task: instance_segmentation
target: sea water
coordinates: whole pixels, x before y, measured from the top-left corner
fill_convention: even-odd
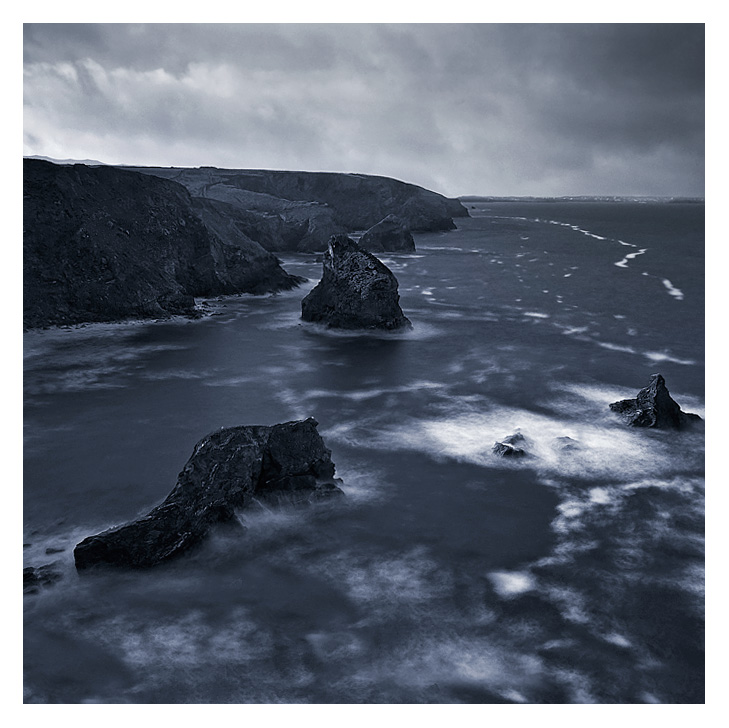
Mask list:
[[[704,431],[677,432],[627,429],[608,409],[609,402],[634,396],[659,371],[682,409],[703,415],[704,207],[697,203],[565,201],[468,202],[471,218],[458,220],[455,232],[416,235],[417,253],[381,255],[399,280],[402,306],[414,329],[400,334],[337,333],[300,321],[300,300],[318,281],[322,268],[314,255],[288,256],[283,267],[310,280],[298,290],[266,297],[241,296],[209,301],[204,319],[98,325],[27,332],[24,338],[24,565],[54,564],[62,579],[25,596],[25,702],[181,703],[349,703],[608,703],[703,702]],[[154,570],[75,573],[72,549],[84,537],[141,516],[165,498],[198,439],[221,426],[275,423],[314,416],[343,481],[344,498],[311,507],[240,512],[245,533],[216,532],[201,548]],[[514,461],[496,458],[492,444],[517,431],[524,435],[531,456]],[[560,449],[561,436],[574,439],[574,449]]]

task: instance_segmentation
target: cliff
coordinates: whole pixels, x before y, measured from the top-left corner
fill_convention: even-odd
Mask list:
[[[356,174],[259,170],[221,169],[211,167],[187,168],[128,167],[136,171],[176,181],[185,186],[193,197],[224,202],[246,213],[252,222],[257,217],[259,222],[249,230],[250,236],[268,250],[323,251],[332,235],[369,229],[389,215],[396,215],[408,230],[415,232],[455,229],[453,217],[468,217],[468,210],[456,199],[451,199],[415,185],[384,177]],[[272,237],[270,233],[277,225],[281,234]]]
[[[188,314],[194,311],[194,297],[240,293],[260,293],[293,288],[300,280],[283,271],[277,258],[241,232],[223,232],[219,213],[207,228],[196,213],[189,191],[175,182],[112,167],[62,166],[39,160],[24,159],[24,223],[23,240],[24,262],[24,323],[26,327]]]

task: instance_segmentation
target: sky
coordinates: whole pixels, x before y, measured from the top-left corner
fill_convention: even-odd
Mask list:
[[[279,169],[349,172],[383,175],[418,184],[447,195],[597,195],[704,196],[704,24],[436,24],[24,24],[23,28],[23,154],[95,160],[113,164]]]

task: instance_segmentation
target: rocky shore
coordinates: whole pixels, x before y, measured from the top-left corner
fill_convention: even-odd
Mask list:
[[[23,298],[25,328],[195,313],[194,297],[243,293],[265,293],[295,288],[302,280],[285,272],[276,257],[236,229],[221,237],[213,225],[206,226],[194,210],[188,190],[174,182],[111,167],[64,166],[38,160],[25,160],[24,165]]]

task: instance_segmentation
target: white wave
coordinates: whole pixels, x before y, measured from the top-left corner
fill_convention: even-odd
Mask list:
[[[613,264],[618,267],[627,268],[628,262],[638,256],[646,253],[648,249],[641,249],[634,253],[628,254],[620,261]]]
[[[527,572],[521,571],[494,571],[487,575],[498,595],[503,598],[507,598],[534,590],[536,586],[536,581],[533,575]]]
[[[419,250],[440,251],[454,251],[463,252],[463,248],[455,246],[439,246],[423,245],[419,245]]]
[[[340,442],[359,448],[420,452],[437,460],[452,459],[485,467],[533,470],[541,477],[562,476],[586,478],[597,477],[636,479],[671,471],[676,465],[677,450],[668,442],[637,436],[635,431],[622,425],[609,411],[608,404],[636,393],[610,390],[610,394],[598,393],[600,400],[586,406],[568,392],[543,404],[553,410],[552,416],[521,409],[500,407],[483,401],[471,402],[452,396],[446,405],[452,414],[431,418],[412,418],[393,426],[384,416],[341,424],[322,433],[327,441]],[[515,460],[499,459],[492,451],[493,445],[518,429],[528,438],[527,449],[531,456]],[[701,458],[701,444],[693,442],[690,451],[681,454],[683,458]],[[560,448],[561,437],[569,437],[576,441],[576,447],[569,450]]]
[[[624,636],[615,632],[604,635],[603,638],[605,641],[617,646],[625,648],[628,648],[632,646],[632,643]]]
[[[523,313],[523,316],[535,318],[540,319],[547,319],[551,316],[548,314],[537,312],[528,311]]]
[[[320,336],[339,339],[356,339],[407,340],[424,340],[442,336],[442,329],[430,323],[424,322],[413,315],[413,309],[409,309],[404,313],[411,321],[413,328],[394,331],[351,329],[343,329],[329,328],[322,324],[303,321],[299,318],[296,323],[306,332]]]
[[[556,323],[553,324],[553,325],[564,330],[561,332],[565,335],[582,334],[589,330],[589,326],[574,327],[570,327],[566,326]]]
[[[444,389],[446,385],[441,383],[422,380],[413,382],[409,384],[395,387],[383,388],[374,388],[347,391],[337,390],[310,390],[303,392],[297,392],[298,399],[312,399],[325,398],[348,399],[354,401],[363,401],[376,398],[388,394],[415,392],[427,389],[433,390],[440,389]]]
[[[695,360],[681,359],[676,358],[665,352],[645,351],[642,355],[654,362],[662,362],[664,361],[684,365],[694,365],[697,363]]]
[[[608,342],[604,342],[593,340],[594,343],[603,348],[613,351],[617,351],[627,353],[635,354],[637,353],[635,349],[629,346],[626,346],[615,344]]]
[[[674,286],[669,279],[662,279],[662,284],[666,287],[669,294],[678,300],[684,300],[684,295],[682,291]]]

